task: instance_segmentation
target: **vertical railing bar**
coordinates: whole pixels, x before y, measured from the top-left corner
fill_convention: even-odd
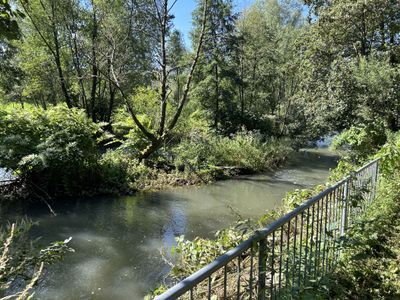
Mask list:
[[[343,236],[344,236],[347,227],[348,221],[348,204],[347,206],[348,200],[349,184],[349,180],[348,178],[345,182],[344,187],[342,198],[342,205],[341,224],[340,235]]]
[[[193,288],[191,288],[189,292],[189,300],[193,300]]]
[[[329,267],[330,257],[331,251],[330,246],[331,248],[331,235],[330,237],[332,226],[332,200],[333,190],[329,195],[329,199],[327,203],[328,205],[328,211],[327,209],[328,214],[326,227],[327,243],[326,245],[327,249],[325,265],[325,269],[327,273],[328,272],[330,268]]]
[[[299,261],[298,278],[298,285],[300,288],[301,280],[301,275],[302,257],[303,239],[304,218],[304,211],[301,212],[300,233],[299,250]]]
[[[266,276],[266,245],[265,240],[264,238],[260,240],[259,245],[259,256],[258,261],[259,259],[258,266],[258,295],[258,300],[265,300],[265,296]]]
[[[313,257],[313,249],[314,231],[314,222],[315,208],[314,210],[315,205],[313,204],[311,208],[312,208],[312,213],[311,228],[310,245],[310,260],[309,275],[311,276],[312,271]]]
[[[271,261],[270,265],[271,269],[270,272],[271,276],[270,283],[270,299],[273,299],[274,293],[274,273],[275,253],[275,231],[273,231],[272,234],[272,241],[271,248],[272,246],[271,253]]]
[[[323,239],[323,235],[324,229],[323,231],[324,221],[324,212],[326,196],[325,196],[321,198],[320,212],[320,216],[319,235],[318,258],[317,271],[316,273],[317,277],[321,274],[322,260],[322,254],[323,256],[322,249],[324,241]]]
[[[297,235],[297,231],[298,215],[296,215],[295,218],[294,222],[293,239],[293,263],[292,280],[292,293],[293,293],[295,285],[294,284],[295,280],[296,266],[296,249]]]
[[[289,283],[289,263],[290,245],[290,226],[291,220],[289,220],[287,224],[287,241],[286,250],[286,264],[285,276],[286,278],[285,283],[285,287],[287,290]]]
[[[374,171],[375,175],[374,186],[374,191],[373,198],[375,198],[377,189],[378,188],[378,184],[379,168],[379,161],[376,161],[375,163],[375,167]],[[371,201],[373,200],[372,198]]]
[[[322,200],[318,200],[317,203],[317,207],[316,226],[316,231],[315,246],[315,250],[314,269],[314,279],[316,278],[317,274],[317,268],[319,253],[319,226],[320,208],[320,201]]]
[[[333,269],[335,265],[337,256],[338,238],[340,228],[339,221],[339,208],[340,210],[339,203],[339,196],[342,192],[341,193],[342,186],[338,186],[334,191],[334,200],[333,204],[334,208],[333,212],[334,214],[334,221],[335,225],[333,231],[333,251],[332,264],[331,269]]]
[[[344,186],[342,185],[338,188],[338,192],[336,196],[336,216],[338,227],[338,228],[335,233],[335,250],[336,248],[335,255],[334,266],[336,265],[339,255],[339,248],[340,244],[338,238],[339,240],[340,232],[341,214],[340,215],[341,210],[340,203],[341,200],[340,199],[341,195],[343,195],[343,190]]]
[[[307,266],[308,252],[309,230],[309,221],[310,210],[308,206],[307,210],[307,214],[306,229],[306,237],[305,254],[304,259],[305,257],[304,268],[304,279],[303,283],[305,284],[307,279]]]
[[[279,262],[279,281],[278,285],[279,291],[282,287],[282,266],[283,248],[283,233],[284,229],[283,225],[280,229],[280,247],[279,251],[280,255]]]
[[[209,276],[208,279],[208,300],[211,300],[211,276]]]
[[[336,233],[338,224],[337,221],[337,208],[336,204],[337,196],[337,192],[339,188],[338,186],[333,192],[334,192],[332,206],[333,206],[332,213],[332,219],[334,226],[332,226],[332,254],[331,269],[333,269],[334,264],[333,264],[336,251]]]
[[[329,232],[328,239],[329,237],[328,252],[328,258],[326,264],[327,262],[327,270],[331,270],[331,264],[330,264],[332,256],[333,248],[332,250],[333,242],[333,221],[334,223],[333,216],[333,207],[334,195],[335,191],[332,191],[330,196],[329,211]]]
[[[252,293],[253,287],[253,267],[254,253],[253,255],[254,247],[254,243],[251,244],[250,253],[250,270],[249,287],[249,300],[252,300],[252,296],[253,292]]]
[[[326,197],[325,210],[324,229],[324,239],[323,248],[322,267],[322,272],[325,273],[326,271],[325,269],[326,263],[325,259],[326,255],[326,248],[328,240],[327,237],[327,233],[328,215],[328,206],[330,198],[331,193],[329,193]]]
[[[237,274],[237,300],[241,299],[240,298],[240,288],[241,272],[241,256],[239,255],[237,259],[238,259]]]
[[[317,277],[318,276],[319,276],[321,269],[321,249],[324,241],[323,240],[323,234],[324,212],[324,206],[326,199],[327,196],[325,196],[321,198],[320,215],[319,235],[318,254]]]
[[[227,299],[227,265],[225,265],[224,268],[224,299]]]

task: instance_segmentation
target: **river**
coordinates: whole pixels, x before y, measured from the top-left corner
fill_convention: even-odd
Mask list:
[[[197,236],[212,237],[217,230],[225,228],[234,223],[239,215],[245,218],[258,218],[266,211],[278,206],[287,191],[310,186],[325,182],[329,169],[336,165],[336,158],[322,149],[297,153],[283,169],[263,175],[241,176],[237,178],[199,187],[185,187],[156,192],[137,193],[133,196],[101,198],[76,201],[62,201],[55,208],[59,216],[51,216],[45,207],[36,207],[30,210],[29,216],[39,223],[32,233],[35,237],[42,236],[41,243],[45,244],[51,241],[72,237],[71,245],[76,252],[67,255],[63,261],[49,268],[34,295],[41,299],[142,299],[148,290],[155,287],[169,271],[169,266],[161,259],[160,248],[170,249],[174,244],[176,236],[185,235],[188,239]]]

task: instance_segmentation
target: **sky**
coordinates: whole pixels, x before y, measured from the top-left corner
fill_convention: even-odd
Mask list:
[[[184,40],[187,47],[190,47],[190,41],[189,32],[190,34],[192,24],[191,23],[192,12],[196,6],[196,0],[178,0],[172,10],[172,12],[175,16],[174,22],[175,28],[182,32],[184,36]],[[234,0],[235,6],[235,11],[241,11],[255,1],[253,0]]]

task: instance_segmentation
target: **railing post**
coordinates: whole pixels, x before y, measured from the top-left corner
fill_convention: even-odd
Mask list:
[[[258,270],[259,274],[258,279],[258,300],[265,300],[266,280],[266,243],[264,238],[262,238],[259,242],[259,251]]]
[[[372,195],[370,201],[373,201],[376,195],[377,185],[379,173],[379,161],[378,159],[375,163],[373,178],[373,183],[372,181],[373,186],[372,191]]]
[[[344,236],[345,232],[347,228],[348,218],[348,204],[349,186],[349,182],[351,179],[352,178],[348,179],[347,179],[344,184],[343,197],[342,204],[343,202],[341,217],[340,236]]]

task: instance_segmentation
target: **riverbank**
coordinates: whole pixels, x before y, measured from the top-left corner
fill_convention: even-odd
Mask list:
[[[312,298],[325,299],[400,299],[400,180],[400,157],[399,153],[400,145],[400,137],[398,133],[377,155],[381,158],[379,187],[376,200],[370,206],[362,217],[351,227],[347,238],[343,240],[342,251],[343,253],[334,272],[325,276],[303,291],[304,295]]]
[[[213,261],[217,257],[236,246],[259,228],[292,210],[346,175],[351,174],[356,169],[368,161],[379,158],[379,187],[377,196],[364,213],[357,218],[357,212],[349,224],[344,236],[338,235],[334,238],[335,247],[340,254],[334,263],[335,267],[331,272],[322,274],[315,279],[308,281],[291,291],[300,299],[398,299],[400,295],[400,273],[398,268],[400,260],[400,237],[399,233],[400,225],[400,184],[398,180],[400,167],[400,134],[389,136],[388,144],[383,145],[375,156],[358,155],[357,151],[352,152],[352,157],[361,157],[355,162],[345,160],[341,161],[336,169],[331,173],[330,184],[317,186],[311,189],[298,190],[288,193],[279,209],[267,214],[256,222],[240,222],[238,226],[219,231],[214,239],[206,239],[198,237],[193,240],[178,239],[178,244],[175,249],[178,259],[171,273],[171,277],[179,281]],[[360,204],[360,197],[369,197],[368,188],[360,189],[360,194],[349,192],[353,210],[357,210]],[[243,263],[240,267],[244,275],[253,267],[250,259],[251,255],[245,256],[241,255],[241,259]],[[216,272],[213,279],[214,285],[219,286],[215,281],[223,280],[225,274]],[[233,294],[237,286],[236,281],[228,284],[228,295]],[[237,267],[233,263],[232,268],[228,268],[228,278],[237,273]],[[203,282],[196,287],[196,291],[207,291],[207,282]],[[161,285],[151,297],[165,291],[166,287]],[[300,245],[294,246],[294,250],[303,247],[300,237]],[[293,238],[296,244],[296,234]]]
[[[119,140],[114,133],[106,131],[99,125],[88,120],[82,111],[58,106],[45,111],[37,109],[26,110],[21,112],[16,110],[4,111],[6,121],[0,133],[0,143],[4,143],[0,150],[0,165],[18,174],[17,187],[9,190],[4,186],[1,194],[7,198],[22,198],[32,200],[44,200],[49,202],[62,198],[91,197],[101,195],[124,195],[143,190],[158,190],[173,186],[197,185],[233,177],[239,174],[253,174],[275,169],[281,165],[293,151],[289,140],[266,136],[257,131],[242,130],[228,136],[222,136],[207,130],[199,132],[192,128],[190,132],[172,140],[149,158],[140,161],[139,146],[132,142],[137,136]]]
[[[255,175],[243,175],[205,185],[182,187],[145,193],[139,192],[131,196],[109,196],[65,201],[61,198],[53,205],[58,217],[52,216],[44,204],[32,206],[27,212],[21,210],[20,215],[26,215],[39,224],[32,229],[32,238],[41,237],[41,244],[71,237],[70,247],[75,248],[75,253],[67,255],[64,260],[48,269],[36,290],[36,296],[45,299],[69,299],[78,297],[104,299],[142,299],[147,292],[162,282],[171,269],[159,251],[163,248],[166,259],[171,259],[170,250],[176,243],[175,238],[183,235],[189,239],[199,236],[212,239],[217,231],[235,224],[239,217],[246,219],[258,219],[266,210],[271,211],[278,207],[286,192],[315,185],[326,180],[329,170],[336,165],[336,159],[327,152],[320,152],[294,153],[288,161],[278,170]]]

